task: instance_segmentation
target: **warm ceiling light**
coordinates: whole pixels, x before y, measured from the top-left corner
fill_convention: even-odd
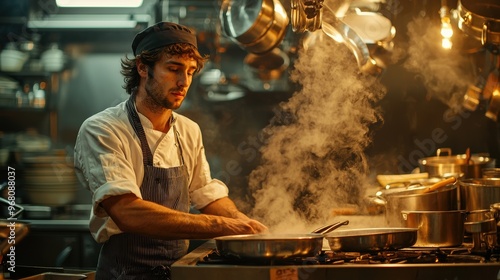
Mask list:
[[[144,0],[56,0],[57,6],[62,7],[140,7]]]

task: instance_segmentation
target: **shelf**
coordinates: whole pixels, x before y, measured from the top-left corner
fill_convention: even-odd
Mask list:
[[[0,71],[0,75],[8,76],[13,77],[49,77],[53,74],[55,74],[53,72],[43,71],[38,71],[25,70],[17,72]]]
[[[3,112],[7,111],[16,112],[25,112],[42,113],[46,113],[48,109],[47,108],[47,107],[40,108],[30,107],[16,107],[0,105],[0,110]]]

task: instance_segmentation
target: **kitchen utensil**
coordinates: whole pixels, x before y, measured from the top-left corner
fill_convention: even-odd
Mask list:
[[[64,53],[60,48],[59,50],[58,44],[54,43],[52,44],[51,44],[47,50],[42,53],[41,58],[41,62],[45,70],[51,72],[57,72],[63,69],[65,62],[66,59]]]
[[[436,156],[422,158],[418,160],[421,172],[429,172],[429,177],[447,177],[451,176],[471,178],[478,178],[482,177],[481,169],[489,167],[494,167],[495,163],[495,160],[484,154],[472,154],[469,161],[467,159],[467,155],[463,154],[456,155],[452,155],[452,152],[450,148],[441,148],[436,150]]]
[[[491,69],[488,75],[483,88],[482,93],[483,97],[485,100],[489,100],[492,96],[494,91],[499,88],[500,70],[499,72],[500,64],[500,56],[496,55],[491,59],[492,66],[491,64]]]
[[[485,178],[500,178],[500,168],[486,168],[482,169],[482,177]]]
[[[489,209],[491,205],[495,203],[500,202],[500,178],[471,178],[467,179],[462,179],[457,182],[460,187],[461,209],[468,211],[478,210],[485,209]]]
[[[390,184],[395,183],[406,183],[406,182],[410,183],[414,181],[421,180],[425,180],[429,178],[428,173],[424,172],[425,173],[421,173],[399,174],[390,174],[386,175],[382,174],[376,176],[377,181],[380,185],[381,186],[385,188]]]
[[[486,233],[494,231],[496,232],[496,227],[497,229],[496,222],[496,221],[493,217],[489,219],[479,221],[467,222],[464,223],[465,232],[470,233]]]
[[[251,53],[262,54],[270,51],[280,44],[284,37],[287,25],[289,20],[285,9],[279,0],[226,0],[222,2],[219,16],[223,32],[242,47]]]
[[[321,251],[323,244],[323,238],[325,234],[343,225],[347,225],[350,221],[343,221],[319,228],[308,234],[264,234],[242,235],[235,235],[218,237],[214,238],[217,251],[224,257],[240,259],[266,260],[290,258],[295,257],[309,257],[314,256]]]
[[[498,202],[490,205],[490,211],[492,212],[496,222],[497,240],[497,245],[500,245],[500,202]]]
[[[377,199],[376,202],[385,206],[385,219],[388,226],[402,227],[404,225],[401,216],[401,211],[405,210],[428,211],[441,211],[458,210],[458,189],[457,184],[446,184],[448,185],[442,186],[435,191],[424,193],[430,186],[414,186],[398,189],[399,188],[379,191],[376,195]]]
[[[389,38],[392,39],[393,33],[391,32],[392,26],[391,21],[380,13],[362,11],[360,10],[356,10],[353,12],[347,13],[342,19],[343,22],[355,30],[356,32],[366,44],[375,44],[378,42],[383,41]]]
[[[483,45],[496,44],[496,45],[500,44],[500,5],[497,0],[459,0],[457,5],[458,19],[458,27],[464,32],[480,41]]]
[[[334,40],[341,43],[345,44],[353,53],[361,71],[371,74],[377,74],[381,73],[383,69],[378,65],[374,59],[370,57],[370,53],[366,44],[356,32],[356,31],[343,22],[342,20],[331,16],[329,17],[325,17],[322,21],[322,28],[323,32]],[[328,5],[325,5],[326,10],[329,14],[334,13]]]
[[[288,55],[278,48],[276,48],[266,53],[261,55],[250,53],[244,58],[244,63],[252,68],[252,70],[259,79],[263,81],[277,80],[281,77],[283,72],[288,68],[290,61]]]
[[[423,191],[423,193],[427,193],[431,192],[436,191],[441,188],[450,184],[455,184],[457,180],[456,179],[455,177],[451,177],[436,183],[432,185]]]
[[[498,88],[494,90],[490,99],[487,112],[486,111],[485,116],[496,122],[498,121],[498,115],[500,111],[500,85]]]
[[[76,199],[77,191],[78,189],[74,186],[66,186],[59,188],[54,188],[46,187],[45,189],[41,188],[32,188],[26,187],[25,189],[26,195],[30,203],[35,205],[48,206],[63,206],[68,204],[72,202]]]
[[[464,96],[463,105],[463,107],[470,111],[474,111],[477,109],[480,102],[480,97],[482,93],[482,89],[480,88],[475,85],[469,85],[467,90]]]
[[[360,228],[362,229],[340,230],[327,234],[325,237],[333,251],[356,252],[365,252],[374,251],[393,250],[410,247],[417,241],[417,228]]]
[[[418,247],[445,247],[458,246],[463,243],[464,235],[464,223],[466,216],[466,212],[462,210],[454,210],[452,211],[401,211],[402,219],[405,226],[411,228],[418,228],[417,239],[413,246]]]
[[[23,67],[29,56],[29,55],[25,53],[15,49],[4,49],[0,54],[0,66],[2,71],[12,72],[16,72],[20,71]]]
[[[322,24],[322,7],[323,1],[321,0],[303,1],[305,0],[291,0],[291,19],[292,27],[293,31],[298,32],[303,32],[308,31],[313,32],[321,28]]]

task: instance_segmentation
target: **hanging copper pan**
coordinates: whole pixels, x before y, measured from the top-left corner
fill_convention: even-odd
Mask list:
[[[257,54],[262,54],[270,51],[280,44],[284,37],[289,20],[286,12],[283,6],[279,0],[224,0],[221,5],[220,16],[221,27],[224,34],[230,38],[243,48],[249,52]]]
[[[497,45],[497,50],[500,43],[500,2],[497,0],[459,0],[458,3],[457,10],[459,14],[459,19],[458,24],[459,28],[467,34],[481,41],[482,45]]]

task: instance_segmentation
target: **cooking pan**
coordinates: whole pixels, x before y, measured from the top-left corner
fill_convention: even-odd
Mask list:
[[[311,257],[316,255],[322,250],[324,234],[325,234],[343,225],[347,225],[350,221],[343,221],[314,230],[312,233],[304,234],[258,234],[234,235],[218,237],[214,238],[217,250],[220,255],[227,258],[263,261],[269,260],[302,257]]]
[[[325,237],[333,251],[354,252],[368,252],[377,251],[394,250],[413,246],[417,240],[417,228],[359,228],[361,229],[341,230],[327,234]]]

